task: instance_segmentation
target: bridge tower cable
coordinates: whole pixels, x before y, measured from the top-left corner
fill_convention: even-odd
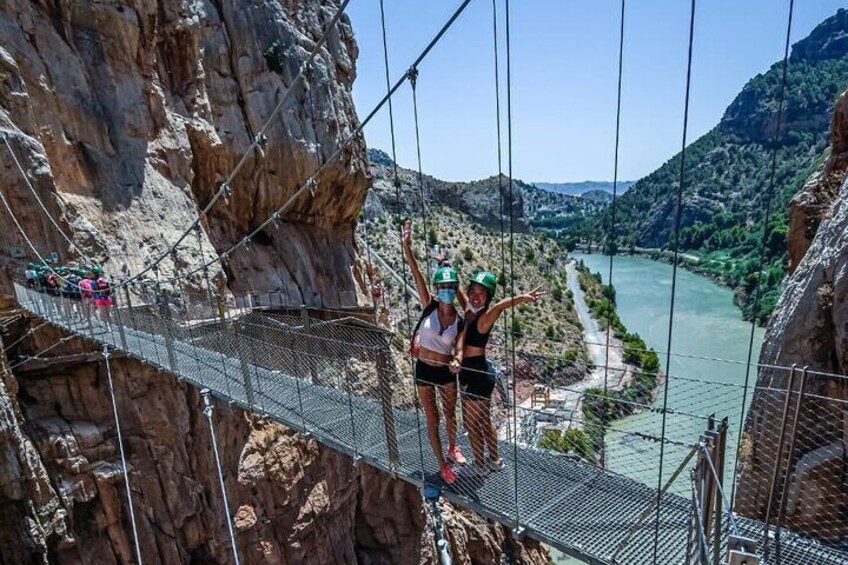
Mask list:
[[[511,52],[511,23],[510,0],[505,0],[505,29],[507,108],[507,156],[509,184],[509,230],[510,292],[511,296],[515,297],[514,240],[514,193],[513,158],[512,91]],[[514,328],[510,327],[510,356],[512,364],[513,401],[512,406],[513,436],[514,488],[515,500],[515,525],[512,533],[517,536],[522,535],[524,530],[520,520],[519,487],[518,428],[517,417],[518,393],[516,363],[516,337]],[[510,308],[512,323],[516,322],[514,301],[512,299]]]
[[[499,223],[499,243],[501,259],[501,267],[500,276],[506,280],[506,255],[505,232],[505,209],[503,169],[501,102],[499,45],[497,0],[492,0],[493,46],[494,80],[496,123],[497,161],[498,173]],[[508,343],[510,323],[510,310],[504,310],[503,319],[500,323],[504,333],[504,343]],[[506,366],[507,373],[511,370]]]
[[[609,267],[607,284],[612,290],[613,282],[613,274],[614,258],[617,252],[616,231],[617,187],[619,168],[619,155],[620,143],[622,92],[623,61],[625,30],[625,18],[626,0],[621,0],[620,15],[617,91],[613,181],[613,190],[611,206],[611,214],[608,237],[607,250],[609,254]],[[607,324],[605,342],[604,389],[605,397],[608,391],[608,378],[609,374],[612,310],[611,306],[607,311]],[[612,302],[612,293],[608,299]],[[601,448],[604,453],[605,449]]]
[[[402,231],[403,227],[401,197],[401,184],[398,173],[395,130],[392,99],[390,95],[392,91],[390,77],[384,0],[379,1],[380,8],[385,77],[391,142],[393,177],[393,184],[395,191],[395,198],[396,214],[402,218],[398,225],[398,270],[401,274],[402,282],[402,299],[404,303],[408,336],[410,340],[413,327],[412,323],[409,290],[407,282],[408,267],[403,250]],[[420,410],[415,410],[418,443],[419,461],[421,472],[420,478],[423,494],[423,489],[426,484],[424,466],[423,443],[421,439],[422,429]],[[410,352],[409,356],[412,375],[412,385],[414,397],[416,404],[420,404],[418,396],[417,387],[414,382],[414,368],[415,360]]]
[[[428,226],[427,200],[425,186],[422,164],[418,106],[417,87],[419,72],[417,66],[412,66],[407,72],[411,88],[413,107],[414,125],[417,160],[417,176],[418,186],[421,203],[421,209],[422,223],[425,235],[425,264],[428,282],[432,280],[431,261],[431,253],[429,239],[430,232]]]
[[[204,404],[204,415],[207,417],[211,440],[212,449],[215,461],[227,527],[233,554],[234,565],[239,565],[240,563],[232,522],[232,517],[229,506],[222,465],[220,459],[216,436],[213,421],[213,412],[214,408],[211,398],[211,392],[208,388],[201,391]]]
[[[682,138],[680,160],[680,168],[676,199],[675,221],[673,249],[672,278],[665,372],[667,377],[670,373],[677,278],[683,192],[685,177],[687,135],[688,131],[693,51],[696,8],[696,0],[691,0],[690,9],[687,64]],[[654,564],[658,563],[658,552],[662,503],[662,492],[668,406],[669,378],[664,379],[663,394],[660,450],[657,481],[657,494],[652,556]]]
[[[54,226],[56,230],[69,245],[73,249],[86,261],[92,265],[98,263],[92,258],[70,238],[51,214],[33,186],[19,160],[11,145],[7,134],[3,133],[2,137],[5,145],[17,169],[29,190],[31,192],[40,208]]]
[[[755,288],[745,372],[742,405],[738,430],[736,450],[732,484],[731,501],[735,501],[736,483],[741,443],[745,417],[745,413],[753,355],[754,342],[758,319],[758,309],[761,298],[763,271],[769,236],[769,229],[775,184],[778,145],[781,135],[781,127],[783,122],[791,39],[792,24],[794,11],[794,0],[789,0],[786,31],[784,45],[784,55],[782,63],[782,76],[778,99],[778,104],[775,129],[772,141],[772,151],[768,187],[766,193],[763,223],[763,234],[759,248],[757,267],[757,276]]]
[[[143,563],[142,558],[136,518],[133,506],[131,486],[125,451],[121,425],[117,406],[110,361],[109,360],[110,354],[108,345],[103,345],[103,357],[107,375],[107,380],[118,443],[130,517],[137,563],[140,565]]]

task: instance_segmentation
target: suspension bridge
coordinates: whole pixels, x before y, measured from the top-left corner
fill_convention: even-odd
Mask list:
[[[698,555],[699,533],[697,512],[692,499],[666,489],[659,498],[653,487],[579,458],[539,449],[522,441],[517,433],[501,445],[507,469],[483,478],[462,477],[452,485],[443,485],[428,446],[426,432],[410,396],[412,384],[398,372],[382,331],[347,319],[325,321],[279,313],[281,308],[241,301],[216,314],[211,307],[205,314],[182,312],[169,305],[144,303],[127,292],[127,304],[112,309],[109,320],[99,320],[82,302],[51,295],[16,285],[17,302],[36,316],[81,338],[172,373],[224,402],[232,403],[311,436],[325,445],[415,485],[441,485],[443,495],[452,502],[588,562],[603,564],[637,564],[651,562],[655,542],[658,563],[685,563],[688,555]],[[778,540],[780,564],[845,563],[848,555],[799,535],[785,532]],[[709,519],[718,516],[718,542],[723,549],[732,538],[763,539],[764,524],[736,516],[719,504]],[[689,469],[689,463],[705,445],[697,436],[685,449],[673,477]],[[658,505],[661,509],[659,524],[652,519]],[[715,542],[706,540],[704,550]]]
[[[635,408],[653,416],[653,425],[634,431],[601,422],[603,441],[634,448],[630,451],[605,450],[603,461],[539,449],[535,433],[539,420],[555,420],[553,427],[600,426],[597,422],[511,405],[512,419],[499,447],[507,463],[504,471],[477,478],[465,476],[450,486],[441,483],[414,395],[412,383],[392,354],[387,332],[358,320],[324,313],[316,319],[305,309],[295,315],[283,300],[213,297],[208,268],[247,247],[260,232],[280,222],[295,202],[321,189],[318,181],[326,165],[341,157],[379,110],[388,104],[392,135],[392,161],[397,163],[391,100],[405,81],[411,83],[414,108],[419,189],[424,197],[416,88],[419,66],[472,1],[464,0],[398,81],[390,82],[383,5],[380,1],[386,71],[386,95],[323,163],[284,203],[236,243],[206,262],[177,275],[177,252],[191,233],[201,231],[201,219],[232,192],[237,175],[254,150],[268,142],[266,132],[298,85],[310,77],[310,67],[351,0],[344,0],[262,127],[216,193],[166,251],[114,286],[119,305],[96,316],[86,303],[15,285],[16,300],[32,315],[100,347],[108,369],[110,356],[119,353],[164,370],[204,390],[216,461],[219,457],[211,415],[214,399],[243,407],[312,437],[331,448],[417,486],[439,486],[450,501],[587,562],[608,565],[652,563],[720,563],[848,564],[848,553],[782,526],[789,512],[786,495],[791,472],[788,461],[774,470],[765,521],[736,514],[734,504],[742,491],[728,497],[725,471],[732,468],[735,482],[737,461],[726,454],[727,438],[741,432],[749,388],[748,373],[755,365],[748,359],[744,386],[717,382],[714,393],[734,399],[734,414],[688,413],[681,399],[694,394],[691,380],[666,373],[659,406],[644,404]],[[209,300],[177,307],[162,293],[149,296],[144,277],[172,258],[174,265],[173,287],[202,274]],[[492,1],[499,182],[503,181],[498,44],[497,1]],[[512,179],[509,4],[506,0],[507,157],[508,179]],[[43,212],[80,257],[95,264],[60,227],[36,193],[4,133],[5,145]],[[502,239],[509,221],[510,271],[512,266],[512,202],[512,181],[500,186]],[[695,7],[692,1],[689,29],[689,60],[678,201],[682,194]],[[765,389],[787,421],[791,406],[805,395],[803,384],[799,391]],[[621,8],[614,180],[618,174],[618,144],[625,9]],[[18,221],[9,200],[0,191],[0,200],[34,254],[45,264],[44,256]],[[234,562],[238,563],[238,551],[220,463],[218,469]],[[383,265],[403,287],[406,283],[405,264]],[[123,462],[127,504],[135,530],[130,478]],[[777,120],[780,124],[792,10],[790,6],[783,82]],[[44,352],[13,367],[55,362]],[[676,210],[674,258],[680,229],[680,203]],[[113,414],[123,457],[118,410]],[[615,242],[615,197],[610,232]],[[778,446],[763,446],[784,452],[783,432]],[[506,246],[502,250],[502,271],[506,273]],[[673,355],[670,326],[667,360]],[[139,564],[143,552],[134,536]],[[584,401],[590,393],[574,390]],[[773,166],[769,194],[773,192]],[[674,317],[672,289],[671,327]]]

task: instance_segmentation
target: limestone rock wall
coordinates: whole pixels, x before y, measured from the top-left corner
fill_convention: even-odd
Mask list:
[[[338,7],[338,1],[220,0],[111,0],[99,2],[9,0],[0,4],[0,133],[7,134],[37,193],[83,253],[105,264],[112,272],[138,272],[146,259],[159,256],[193,220],[232,171],[286,91]],[[282,205],[342,143],[358,123],[351,96],[357,50],[348,18],[343,16],[316,59],[308,86],[299,81],[265,132],[268,145],[249,154],[231,185],[231,198],[217,203],[203,223],[204,255],[192,236],[178,249],[177,268],[184,270],[230,247]],[[353,227],[369,183],[362,139],[351,144],[318,178],[318,190],[295,201],[278,229],[268,229],[254,246],[234,255],[228,266],[232,290],[282,290],[293,303],[336,306],[355,302]],[[57,250],[64,261],[81,255],[65,242],[40,210],[5,147],[0,147],[5,193],[41,254]],[[17,247],[34,259],[20,235],[13,229],[0,231],[4,273],[1,284],[8,289],[8,277],[25,259],[8,252]],[[161,274],[172,275],[176,265],[168,258]]]
[[[848,377],[809,376],[799,414],[794,442],[790,441],[797,392],[791,397],[789,423],[786,427],[786,448],[777,458],[785,396],[781,391],[788,387],[790,375],[787,370],[761,369],[746,425],[743,447],[743,468],[737,493],[736,507],[744,514],[764,518],[768,504],[770,479],[777,465],[780,478],[787,476],[788,485],[783,524],[822,538],[835,540],[848,536],[848,479],[848,413],[844,410],[848,395]],[[845,118],[848,110],[848,94],[843,94],[835,106],[831,133],[832,147],[821,171],[813,175],[793,201],[790,210],[791,227],[789,244],[792,273],[788,278],[765,338],[760,359],[760,364],[805,367],[811,370],[840,375],[848,374],[848,184],[845,180],[845,171],[848,166],[848,122]],[[773,506],[772,516],[776,516],[777,506]],[[779,491],[774,504],[779,502]]]

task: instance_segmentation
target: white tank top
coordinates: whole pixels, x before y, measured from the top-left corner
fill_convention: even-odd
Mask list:
[[[438,317],[438,310],[434,310],[422,323],[419,330],[419,345],[427,349],[441,354],[448,355],[452,354],[458,335],[460,317],[458,315],[452,324],[442,331]]]

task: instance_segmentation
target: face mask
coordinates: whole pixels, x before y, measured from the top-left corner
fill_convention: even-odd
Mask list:
[[[469,310],[474,314],[476,314],[483,310],[485,307],[485,305],[479,306],[480,307],[475,307],[469,303],[468,306]]]
[[[447,304],[453,304],[456,297],[456,289],[438,289],[437,293],[437,297],[440,302]]]

